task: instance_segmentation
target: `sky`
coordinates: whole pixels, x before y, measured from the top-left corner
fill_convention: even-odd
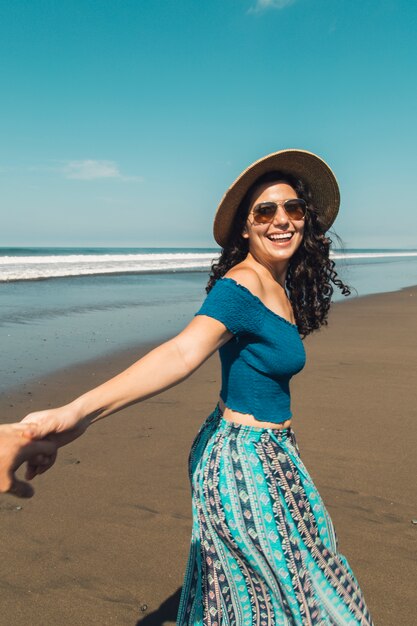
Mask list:
[[[244,168],[263,155],[285,148],[302,148],[316,153],[328,162],[340,183],[342,203],[334,228],[346,247],[417,248],[417,203],[415,193],[417,158],[417,82],[417,2],[406,0],[0,0],[0,192],[1,214],[0,246],[213,246],[212,218],[223,193]]]

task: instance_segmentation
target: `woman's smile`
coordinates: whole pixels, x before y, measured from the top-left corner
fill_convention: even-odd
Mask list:
[[[289,245],[293,237],[294,233],[292,231],[288,232],[277,232],[266,234],[266,238],[270,241],[276,246],[281,247]]]

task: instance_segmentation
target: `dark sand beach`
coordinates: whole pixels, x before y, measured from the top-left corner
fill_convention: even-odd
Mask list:
[[[27,502],[3,495],[0,500],[1,543],[0,548],[1,626],[97,625],[146,626],[174,623],[190,540],[191,504],[187,472],[188,451],[199,427],[216,404],[221,374],[216,354],[183,384],[94,425],[85,436],[61,451],[54,469],[34,481],[36,496]],[[336,526],[341,552],[346,555],[360,583],[377,626],[412,626],[416,625],[417,565],[417,509],[417,420],[416,401],[417,287],[393,293],[368,296],[334,305],[328,327],[306,339],[307,367],[292,383],[294,426],[303,458],[318,487]],[[62,404],[126,367],[144,351],[137,349],[68,369],[2,394],[1,421],[13,421],[32,411]]]

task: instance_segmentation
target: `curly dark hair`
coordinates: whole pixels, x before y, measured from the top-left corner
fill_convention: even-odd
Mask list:
[[[336,275],[335,261],[329,257],[330,248],[332,241],[325,233],[325,227],[321,222],[320,213],[313,204],[310,190],[304,182],[290,174],[277,171],[265,174],[256,180],[248,190],[238,208],[227,243],[223,249],[219,258],[212,263],[210,276],[206,289],[207,294],[218,279],[225,275],[227,271],[245,259],[249,251],[248,240],[241,235],[246,222],[252,197],[259,186],[268,183],[286,182],[294,189],[298,197],[304,199],[307,205],[302,243],[290,260],[285,284],[285,288],[292,305],[299,333],[303,338],[326,323],[334,289],[333,285],[337,286],[346,297],[351,294],[350,288]],[[339,242],[340,238],[334,233]]]

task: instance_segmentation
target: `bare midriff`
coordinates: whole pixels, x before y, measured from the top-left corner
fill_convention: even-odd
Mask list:
[[[291,424],[291,420],[287,420],[283,422],[277,423],[268,422],[257,420],[254,416],[250,414],[246,414],[235,411],[226,407],[222,399],[219,397],[219,407],[223,415],[223,419],[232,422],[240,424],[245,425],[253,426],[261,428],[266,428],[283,429],[288,428]]]

